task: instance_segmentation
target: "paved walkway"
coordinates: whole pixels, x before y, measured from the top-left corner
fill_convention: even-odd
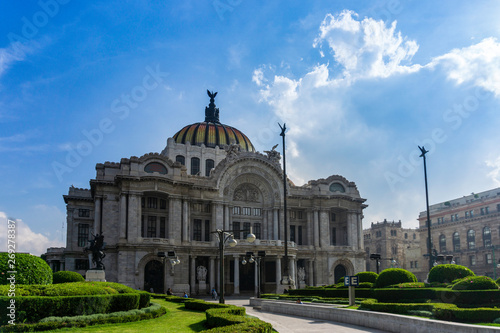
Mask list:
[[[254,309],[249,304],[249,298],[226,297],[226,304],[231,304],[245,307],[248,315],[254,316],[272,325],[274,329],[281,333],[292,333],[296,332],[305,333],[329,333],[333,332],[338,333],[373,332],[378,333],[386,333],[383,331],[364,327],[341,323],[317,319],[313,319],[309,318],[270,313]]]

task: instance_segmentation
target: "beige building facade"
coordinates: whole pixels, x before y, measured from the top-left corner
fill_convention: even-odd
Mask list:
[[[498,267],[500,256],[500,188],[490,190],[435,204],[429,207],[431,226],[431,233],[432,247],[438,254],[452,256],[455,263],[468,267],[478,275],[500,278],[500,271]],[[428,235],[426,210],[419,214],[419,222],[421,234],[421,244],[422,254],[427,254],[427,243]],[[428,273],[429,265],[428,261],[425,265]]]
[[[376,260],[370,260],[370,254],[379,254],[380,256],[378,271],[380,272],[385,269],[390,268],[402,268],[411,271],[418,277],[422,269],[422,264],[424,264],[424,259],[421,255],[420,246],[420,237],[419,230],[413,229],[403,228],[401,221],[397,222],[385,220],[381,222],[372,223],[370,228],[363,231],[366,257],[366,270],[369,271],[377,272]]]
[[[54,270],[63,269],[76,271],[84,275],[89,266],[89,256],[83,252],[92,234],[103,234],[106,245],[106,256],[103,261],[107,280],[119,282],[135,288],[163,292],[167,289],[194,294],[206,294],[213,288],[219,289],[219,250],[216,230],[230,230],[238,243],[234,248],[226,246],[224,265],[225,290],[227,294],[256,293],[259,283],[263,292],[280,292],[289,287],[279,283],[285,274],[283,176],[279,153],[274,148],[263,153],[256,152],[250,140],[241,131],[219,122],[219,109],[215,107],[214,94],[209,94],[211,101],[205,112],[205,121],[185,126],[166,141],[167,145],[161,153],[148,153],[140,157],[122,158],[120,162],[105,162],[96,165],[96,177],[90,180],[90,189],[71,188],[64,198],[67,208],[67,244],[65,248],[52,248],[47,251],[47,260]],[[297,287],[333,284],[341,276],[354,274],[365,269],[362,221],[365,205],[354,183],[341,176],[334,175],[324,179],[313,180],[302,186],[296,186],[287,181],[288,249],[287,253],[289,272]],[[262,256],[256,263],[243,265],[243,259],[248,258],[249,251]],[[250,244],[245,238],[251,229],[257,240]],[[158,257],[159,253],[165,253],[167,257]],[[174,266],[171,259],[179,259]]]

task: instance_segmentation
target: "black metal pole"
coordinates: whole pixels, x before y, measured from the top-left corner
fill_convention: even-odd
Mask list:
[[[376,259],[376,269],[378,275],[379,273],[379,259]]]
[[[426,198],[426,211],[427,219],[428,237],[427,248],[428,246],[429,264],[429,271],[433,268],[432,255],[432,251],[431,230],[431,224],[429,207],[428,188],[427,178],[426,163],[426,158],[425,154],[429,151],[426,151],[424,146],[420,147],[420,146],[417,147],[421,150],[421,154],[420,157],[423,157],[424,167],[425,190]]]
[[[220,270],[219,282],[220,288],[220,292],[219,303],[224,304],[225,304],[224,295],[225,288],[224,283],[224,232],[218,229],[217,233],[219,238],[219,252],[220,260],[219,258]]]
[[[283,175],[284,197],[283,201],[284,203],[284,242],[285,240],[284,249],[285,253],[284,254],[284,274],[287,278],[288,283],[290,283],[289,277],[288,258],[288,233],[287,210],[287,178],[286,171],[285,140],[285,135],[286,126],[285,122],[283,126],[279,125],[281,129],[280,137],[282,135],[283,149]]]
[[[257,257],[257,280],[258,278],[257,285],[257,297],[260,298],[261,294],[261,269],[260,271],[261,258],[259,257]]]

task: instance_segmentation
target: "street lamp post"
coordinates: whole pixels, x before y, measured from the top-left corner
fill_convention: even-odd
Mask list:
[[[226,240],[231,248],[237,246],[237,241],[235,240],[233,235],[232,230],[225,230],[217,229],[216,231],[212,232],[217,234],[219,242],[219,257],[220,270],[219,274],[220,274],[219,278],[220,292],[219,303],[225,304],[225,300],[224,297],[225,293],[224,272],[224,251]],[[250,243],[254,242],[256,238],[250,229],[250,233],[247,236],[246,240]]]
[[[285,139],[286,123],[282,126],[278,123],[281,129],[280,137],[282,135],[283,149],[283,185],[284,189],[283,193],[284,213],[284,274],[281,281],[281,285],[293,285],[294,283],[289,274],[288,251],[288,231],[287,208],[287,179],[286,170]]]
[[[426,158],[425,154],[429,152],[430,151],[425,150],[425,148],[423,145],[422,147],[418,146],[419,150],[420,148],[421,153],[420,157],[423,157],[424,167],[425,190],[426,196],[426,206],[427,220],[428,236],[428,240],[427,244],[429,259],[429,271],[431,270],[433,266],[432,257],[432,252],[431,231],[431,224],[429,207],[428,188],[427,178],[426,163]]]

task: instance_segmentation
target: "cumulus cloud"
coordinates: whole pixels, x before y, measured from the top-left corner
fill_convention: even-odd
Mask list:
[[[439,66],[443,67],[449,79],[456,81],[457,84],[462,84],[468,82],[487,90],[493,92],[496,96],[500,96],[500,43],[494,38],[487,38],[476,44],[459,49],[454,49],[448,53],[434,58],[428,65],[429,69]]]
[[[328,14],[321,24],[319,36],[315,39],[313,47],[321,47],[326,42],[332,53],[334,60],[344,68],[343,74],[344,78],[352,80],[363,78],[388,77],[396,73],[408,73],[417,71],[422,67],[419,65],[411,65],[410,61],[419,48],[418,44],[414,41],[402,36],[400,32],[396,32],[396,21],[392,22],[391,26],[387,28],[383,21],[377,21],[371,18],[366,18],[361,21],[357,20],[358,15],[351,11],[345,10],[337,16]],[[320,55],[325,55],[320,50]]]
[[[49,239],[50,235],[49,236],[34,232],[23,220],[19,219],[8,218],[6,212],[0,212],[0,235],[3,235],[0,239],[0,251],[8,251],[8,221],[10,220],[14,221],[16,238],[14,239],[16,248],[15,247],[16,252],[26,252],[35,255],[39,255],[46,252],[48,247],[61,247],[66,246],[62,240]],[[42,211],[50,210],[51,208],[46,206],[38,207],[38,209]]]
[[[498,157],[494,160],[488,160],[485,162],[486,166],[492,169],[487,175],[496,185],[496,186],[500,186],[500,157]]]

